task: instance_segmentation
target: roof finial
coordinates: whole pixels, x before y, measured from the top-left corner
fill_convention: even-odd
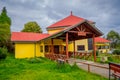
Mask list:
[[[71,14],[72,16],[72,12],[71,10]]]

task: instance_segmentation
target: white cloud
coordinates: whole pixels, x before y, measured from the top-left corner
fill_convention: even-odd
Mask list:
[[[71,10],[72,12],[73,10],[73,14],[84,18],[90,20],[95,21],[98,28],[106,34],[109,30],[113,29],[119,32],[120,32],[120,22],[119,24],[120,16],[120,8],[119,10],[120,4],[119,6],[120,1],[118,0],[96,0],[74,0],[70,1],[66,0],[13,0],[1,0],[0,3],[0,8],[1,10],[3,6],[6,6],[8,11],[8,15],[12,18],[13,23],[12,24],[12,31],[20,31],[23,27],[26,22],[31,21],[37,21],[38,24],[42,26],[43,30],[45,31],[46,27],[59,20],[69,15]]]

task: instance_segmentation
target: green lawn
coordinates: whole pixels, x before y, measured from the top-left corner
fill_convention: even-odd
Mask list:
[[[86,71],[79,69],[78,68],[76,65],[72,66],[71,66],[67,64],[58,67],[58,65],[54,62],[44,58],[40,58],[38,59],[37,57],[37,61],[33,59],[15,59],[11,56],[10,56],[5,59],[7,60],[4,60],[0,61],[0,80],[107,80],[107,79],[98,75],[86,72]]]

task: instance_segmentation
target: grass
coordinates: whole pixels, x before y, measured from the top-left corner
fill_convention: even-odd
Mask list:
[[[111,62],[115,63],[120,64],[120,55],[111,54],[107,53],[99,53],[97,57],[96,58],[96,62],[101,63],[107,63]],[[93,61],[94,61],[94,56],[93,56],[90,58],[86,60]],[[107,61],[102,61],[103,56],[104,57],[107,57]]]
[[[75,65],[71,66],[67,64],[61,65],[58,67],[57,63],[44,58],[28,59],[14,59],[14,57],[13,56],[9,56],[4,60],[0,61],[0,80],[107,80],[107,79],[101,76],[91,73],[89,73],[81,69],[80,69]]]
[[[104,56],[108,57],[108,60],[104,62],[106,63],[111,62],[116,63],[120,63],[120,55],[109,54],[105,53],[100,53],[102,54],[99,54],[97,58],[97,62],[101,62],[101,57],[106,57]]]

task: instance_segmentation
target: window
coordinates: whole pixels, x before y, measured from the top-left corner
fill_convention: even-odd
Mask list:
[[[78,45],[77,48],[78,51],[83,50],[85,50],[85,46],[83,45]]]
[[[66,46],[64,46],[64,51],[66,51]]]
[[[102,49],[105,49],[105,46],[102,46]]]
[[[109,49],[109,46],[105,46],[105,49]]]
[[[49,47],[47,46],[45,46],[45,52],[48,52],[49,51]]]
[[[92,50],[93,49],[92,38],[88,39],[88,50]]]
[[[43,46],[40,46],[40,52],[43,52]]]
[[[102,49],[102,47],[100,46],[98,46],[98,49]]]

